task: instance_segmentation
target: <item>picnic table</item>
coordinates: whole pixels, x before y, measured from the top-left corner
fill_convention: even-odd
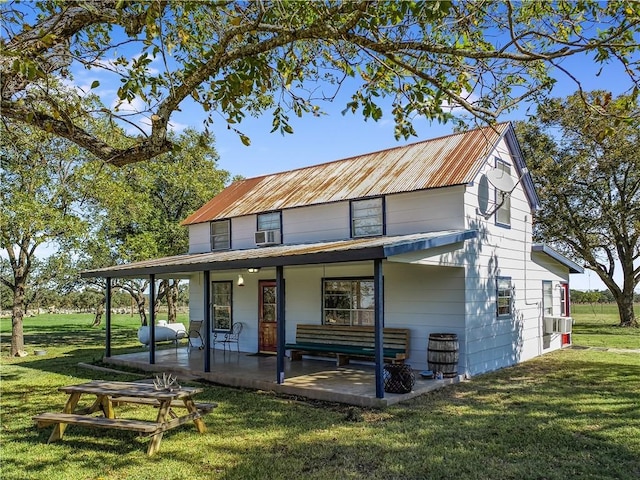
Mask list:
[[[151,438],[147,453],[149,457],[158,451],[164,432],[192,421],[200,434],[207,430],[201,416],[215,408],[217,404],[205,403],[196,403],[193,398],[197,393],[202,392],[202,388],[192,387],[182,387],[158,390],[153,383],[146,383],[103,381],[92,381],[86,383],[61,387],[58,390],[70,394],[62,413],[45,413],[32,417],[39,428],[56,425],[47,443],[62,439],[67,425],[73,424],[99,428],[108,428],[138,432]],[[155,421],[150,421],[122,418],[116,418],[114,407],[127,403],[153,406],[158,409]],[[77,408],[81,397],[86,394],[97,396],[92,404],[83,408]],[[186,414],[177,414],[175,409],[186,409]],[[101,411],[102,416],[92,415]]]

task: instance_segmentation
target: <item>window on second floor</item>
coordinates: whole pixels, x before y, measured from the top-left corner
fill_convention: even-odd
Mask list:
[[[218,221],[211,222],[211,249],[212,251],[229,249],[231,245],[230,232],[230,220],[222,220]]]
[[[276,230],[280,231],[281,225],[281,212],[277,211],[273,212],[258,214],[257,219],[257,231]]]
[[[511,199],[510,195],[504,195],[496,189],[496,202],[498,203],[503,202],[496,212],[496,225],[507,226],[507,227],[511,225]],[[511,169],[510,165],[498,159],[496,163],[496,168],[501,171],[507,176],[511,176]]]
[[[360,200],[355,200],[351,201],[351,237],[362,237],[384,235],[384,202],[382,197]]]

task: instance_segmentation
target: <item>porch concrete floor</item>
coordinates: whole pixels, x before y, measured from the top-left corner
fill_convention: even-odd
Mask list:
[[[104,359],[105,363],[129,367],[150,372],[161,372],[172,373],[181,378],[197,378],[223,385],[269,391],[319,400],[349,404],[358,406],[379,408],[401,402],[459,381],[459,377],[440,380],[428,380],[421,378],[417,372],[413,391],[406,394],[385,393],[383,399],[375,398],[375,366],[355,363],[339,367],[335,365],[335,361],[304,358],[302,361],[293,362],[285,357],[285,381],[281,384],[276,383],[276,356],[255,355],[243,352],[211,350],[211,372],[204,373],[204,351],[182,347],[156,350],[155,364],[149,364],[149,351],[119,355]]]

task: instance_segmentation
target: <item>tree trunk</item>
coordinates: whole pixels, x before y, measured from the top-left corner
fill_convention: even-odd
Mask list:
[[[620,323],[619,324],[620,327],[638,327],[638,322],[635,316],[634,307],[634,295],[633,291],[629,292],[625,290],[620,294],[615,297],[619,312]]]
[[[25,293],[24,279],[16,280],[13,290],[12,325],[11,350],[11,356],[23,356],[24,352],[24,341],[23,324]]]
[[[168,311],[168,322],[171,323],[176,322],[177,318],[177,308],[178,290],[179,280],[175,280],[173,281],[169,281],[169,285],[166,296]]]
[[[143,292],[135,292],[135,294],[132,293],[132,296],[137,306],[138,312],[140,316],[142,326],[148,326],[146,307],[146,299]]]
[[[93,321],[92,327],[98,326],[101,324],[102,316],[105,313],[106,296],[101,299],[101,300],[96,307],[94,322]]]

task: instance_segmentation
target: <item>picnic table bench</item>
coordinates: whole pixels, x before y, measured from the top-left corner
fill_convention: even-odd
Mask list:
[[[56,424],[74,424],[95,427],[101,427],[133,431],[150,434],[158,430],[158,425],[156,422],[116,418],[98,417],[81,414],[57,413],[47,412],[34,416],[33,418],[39,428],[42,428]]]
[[[195,403],[192,396],[201,392],[202,388],[190,387],[157,390],[153,384],[145,383],[92,381],[83,384],[61,387],[59,390],[70,394],[62,413],[47,412],[34,416],[33,419],[39,428],[56,425],[47,443],[62,439],[67,425],[78,425],[96,428],[106,428],[132,431],[152,437],[146,454],[150,456],[157,452],[164,432],[192,421],[199,433],[204,433],[207,429],[201,417],[217,406],[213,403]],[[116,418],[114,407],[127,403],[150,405],[159,409],[155,421],[121,418]],[[96,394],[96,399],[89,407],[77,408],[80,399],[83,394]],[[173,408],[185,408],[188,413],[179,415],[174,412]],[[93,416],[97,412],[102,412],[103,416]]]
[[[367,326],[356,326],[305,324],[297,324],[296,329],[296,343],[286,343],[284,348],[290,351],[290,357],[292,361],[300,360],[303,354],[316,354],[335,355],[337,366],[348,364],[351,357],[371,359],[375,358],[375,328]],[[410,330],[402,328],[383,328],[383,360],[393,363],[403,363],[408,356],[409,350]]]

